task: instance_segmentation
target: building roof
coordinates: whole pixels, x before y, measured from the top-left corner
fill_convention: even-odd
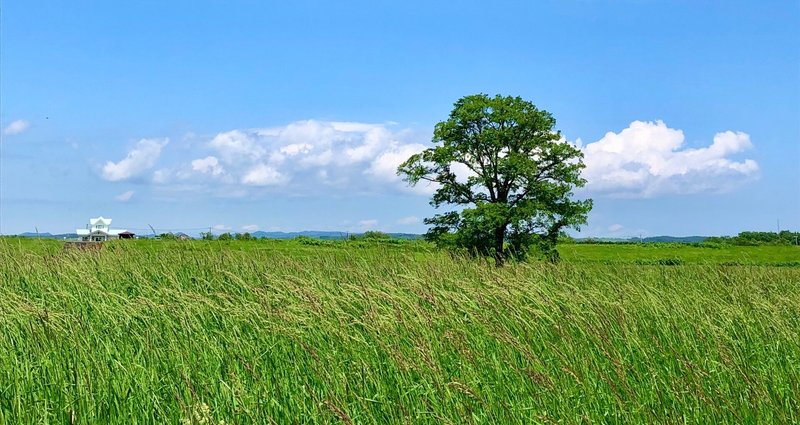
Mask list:
[[[118,235],[122,233],[130,233],[125,229],[107,229],[109,230],[94,229],[91,231],[88,229],[77,229],[75,233],[79,236],[98,235],[106,235],[113,236]]]
[[[105,218],[101,216],[96,218],[91,218],[89,220],[91,228],[83,229],[76,229],[76,234],[80,236],[87,236],[91,234],[96,235],[106,235],[115,236],[128,231],[125,229],[111,229],[110,225],[113,219]]]
[[[94,226],[98,224],[103,224],[107,226],[110,226],[112,219],[108,219],[101,216],[97,218],[90,218],[89,223],[91,224],[90,225]]]

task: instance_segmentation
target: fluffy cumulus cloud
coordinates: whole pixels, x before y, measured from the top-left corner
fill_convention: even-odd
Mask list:
[[[108,161],[102,168],[101,175],[105,180],[112,181],[118,181],[127,180],[140,175],[147,170],[153,167],[159,157],[164,146],[168,145],[168,139],[141,139],[128,153],[125,158],[117,162]]]
[[[423,191],[427,189],[409,189],[396,174],[397,166],[411,155],[425,148],[423,144],[409,141],[414,135],[408,131],[393,131],[389,125],[351,122],[335,122],[308,120],[291,123],[284,126],[245,130],[237,129],[217,134],[202,146],[201,158],[156,171],[153,175],[153,181],[161,184],[180,183],[185,187],[194,187],[192,183],[202,184],[213,192],[230,194],[234,192],[233,185],[243,196],[265,190],[295,195],[327,193],[334,191],[347,194],[404,190]]]
[[[259,230],[259,226],[254,224],[249,224],[247,225],[243,225],[242,228],[245,231],[250,232],[254,232]]]
[[[206,158],[198,159],[191,161],[191,166],[192,170],[198,172],[202,174],[208,174],[214,176],[220,176],[224,174],[224,169],[219,163],[218,159],[213,156],[207,156]]]
[[[280,185],[284,183],[288,180],[286,176],[282,174],[274,168],[265,164],[257,164],[248,170],[241,180],[242,183],[246,185],[259,186],[271,186]]]
[[[2,134],[9,135],[16,135],[21,133],[28,129],[30,125],[29,121],[23,119],[19,119],[12,122],[5,127]]]
[[[620,224],[613,224],[609,226],[608,229],[611,232],[618,232],[624,229],[624,226]]]
[[[734,156],[753,147],[747,133],[728,131],[716,134],[711,145],[699,148],[689,148],[685,146],[685,137],[682,131],[670,128],[662,121],[650,122],[635,121],[618,133],[610,132],[596,142],[587,144],[583,149],[586,168],[582,174],[588,180],[587,188],[590,192],[631,197],[649,197],[666,194],[686,194],[704,192],[722,192],[730,190],[745,181],[758,177],[759,165],[752,159],[736,160]]]
[[[193,156],[154,171],[151,180],[167,189],[209,193],[214,196],[243,198],[271,193],[294,195],[338,194],[347,196],[370,193],[405,192],[428,196],[437,188],[424,182],[409,188],[395,172],[399,164],[427,147],[426,139],[407,130],[398,130],[387,124],[306,120],[275,127],[231,130],[219,133],[197,144]],[[726,131],[715,135],[711,144],[703,147],[688,147],[682,130],[672,129],[661,121],[651,122],[635,121],[622,131],[608,133],[599,140],[581,147],[586,165],[583,176],[589,181],[585,190],[592,196],[650,197],[668,194],[683,194],[726,191],[758,176],[759,168],[755,161],[739,157],[752,146],[749,135],[741,132]],[[167,141],[141,140],[120,162],[108,162],[103,168],[103,177],[110,181],[124,180],[141,174],[153,166]],[[452,169],[463,182],[471,171],[457,164]]]

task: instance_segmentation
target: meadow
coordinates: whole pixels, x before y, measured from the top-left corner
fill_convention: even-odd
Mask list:
[[[424,243],[256,241],[116,241],[95,252],[64,250],[58,241],[0,238],[0,424],[68,424],[454,423],[798,423],[800,415],[800,247],[703,247],[616,245],[563,245],[561,263],[511,263],[499,269],[487,262],[437,251]]]

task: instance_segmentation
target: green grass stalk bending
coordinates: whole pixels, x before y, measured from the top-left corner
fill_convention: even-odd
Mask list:
[[[652,265],[569,261],[556,265],[540,263],[510,264],[500,270],[485,263],[440,252],[391,246],[303,246],[291,243],[139,242],[110,243],[98,252],[61,251],[60,245],[0,240],[0,423],[237,423],[448,423],[661,422],[798,423],[800,417],[800,268],[708,264]]]

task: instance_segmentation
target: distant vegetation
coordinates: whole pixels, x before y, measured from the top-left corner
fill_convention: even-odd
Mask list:
[[[683,237],[661,236],[641,238],[615,239],[592,238],[568,239],[563,240],[567,243],[596,244],[634,244],[645,243],[668,244],[672,243],[711,247],[718,246],[749,246],[772,245],[800,245],[800,232],[784,231],[778,232],[760,232],[746,231],[740,233],[736,236],[695,236]]]
[[[563,233],[558,236],[559,244],[677,244],[709,247],[726,246],[794,245],[800,245],[800,232],[784,230],[779,233],[775,232],[760,232],[748,231],[742,232],[735,236],[691,236],[685,237],[663,236],[621,239],[615,238],[574,238]],[[284,240],[288,239],[353,240],[418,240],[423,239],[424,235],[405,233],[386,233],[378,231],[368,231],[364,233],[329,232],[295,232],[291,233],[275,232],[259,232],[251,233],[223,233],[218,235],[208,232],[200,233],[197,239],[206,240]],[[78,235],[64,234],[55,235],[48,233],[24,233],[17,236],[28,238],[57,239],[69,239]],[[182,233],[160,233],[157,239],[172,240],[182,238],[190,238],[190,236]],[[143,235],[142,238],[151,238],[151,236]],[[2,237],[16,237],[12,235]]]
[[[800,245],[800,232],[784,231],[778,232],[755,232],[749,231],[740,233],[736,236],[730,237],[710,237],[705,239],[704,242],[709,243],[727,244],[739,246],[777,245]]]

